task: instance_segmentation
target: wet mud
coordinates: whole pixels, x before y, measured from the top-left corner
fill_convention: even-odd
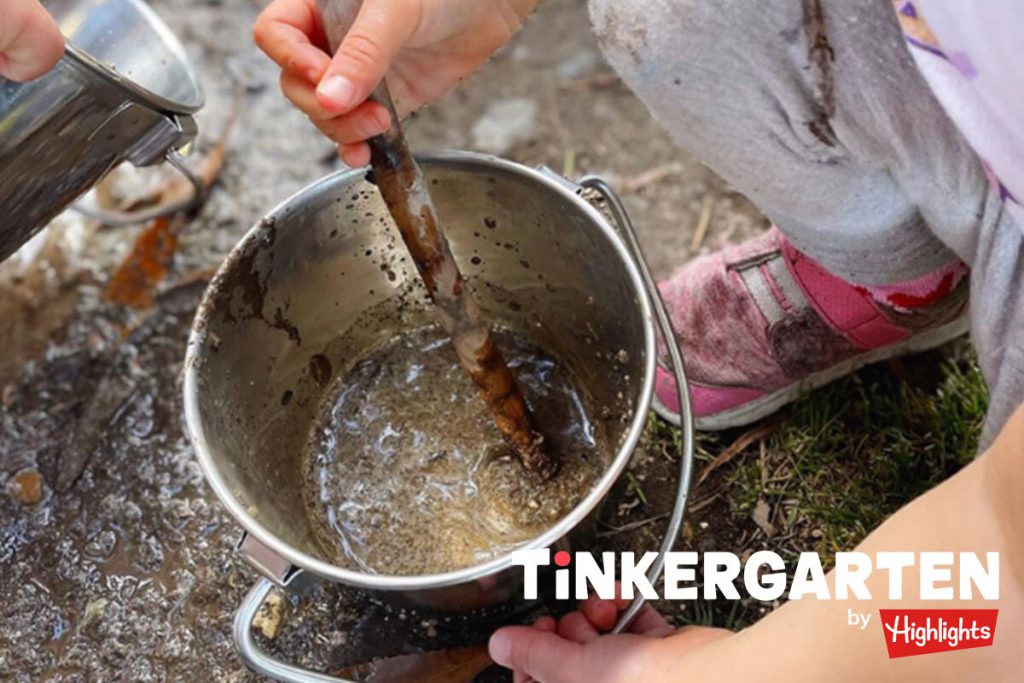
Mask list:
[[[0,555],[0,681],[60,683],[95,681],[208,681],[243,683],[260,681],[237,656],[231,640],[231,618],[257,575],[234,549],[242,532],[206,485],[182,428],[180,376],[189,324],[205,282],[198,275],[218,265],[240,238],[278,202],[338,167],[336,150],[280,94],[274,69],[252,44],[250,27],[265,3],[210,0],[154,0],[150,3],[180,37],[203,80],[209,101],[199,116],[201,145],[222,128],[240,74],[246,76],[249,94],[219,182],[202,212],[181,233],[175,257],[149,311],[129,316],[119,307],[102,301],[102,294],[137,230],[74,227],[61,253],[51,253],[44,267],[24,271],[8,262],[0,266]],[[545,164],[560,170],[570,150],[578,173],[601,172],[620,183],[680,161],[679,171],[626,197],[657,273],[668,274],[687,252],[705,193],[716,199],[706,250],[726,235],[739,239],[760,230],[762,218],[696,161],[682,156],[621,84],[551,83],[554,68],[576,53],[596,53],[583,1],[549,0],[503,53],[449,97],[419,114],[407,129],[414,144],[425,149],[465,149],[473,145],[469,132],[489,102],[505,97],[531,97],[572,128],[541,122],[534,141],[503,154],[531,166]],[[281,660],[324,672],[387,655],[484,643],[497,625],[532,621],[537,613],[497,612],[482,620],[396,609],[338,585],[319,584],[287,593],[278,636],[259,642]],[[652,453],[635,457],[630,471],[649,503],[642,503],[622,485],[613,492],[606,515],[616,529],[654,517],[669,509],[674,491],[675,454]],[[659,523],[651,523],[599,539],[596,549],[649,550],[659,542]],[[261,310],[259,263],[256,284],[234,302],[239,319],[266,314],[267,325],[277,323],[275,310]],[[126,171],[121,183],[132,195],[154,170]]]

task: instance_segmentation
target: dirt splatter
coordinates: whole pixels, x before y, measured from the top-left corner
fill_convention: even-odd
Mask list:
[[[309,365],[310,375],[319,386],[326,387],[331,381],[333,374],[333,369],[330,361],[324,354],[316,354],[310,358]]]
[[[277,307],[275,311],[274,319],[272,323],[267,323],[272,327],[284,331],[291,340],[298,346],[302,346],[302,340],[301,335],[297,327],[290,320],[285,317],[284,311],[281,307]]]
[[[269,288],[268,284],[273,273],[273,253],[272,248],[276,241],[277,233],[276,220],[272,217],[261,219],[259,242],[251,244],[245,249],[232,253],[224,267],[223,274],[210,285],[214,291],[215,306],[227,323],[233,324],[250,319],[260,320],[271,328],[284,332],[290,340],[298,346],[302,344],[301,332],[287,316],[287,304],[283,307],[275,307],[273,319],[264,314]],[[237,297],[242,306],[232,306]]]
[[[808,40],[808,56],[817,81],[817,90],[815,97],[814,117],[806,124],[811,133],[826,146],[833,147],[837,144],[837,138],[830,121],[835,115],[836,107],[834,89],[833,64],[835,60],[835,53],[828,39],[826,20],[820,0],[802,0],[803,16],[803,26]]]
[[[630,13],[635,12],[619,3],[603,3],[600,10],[594,12],[594,26],[598,41],[604,51],[625,53],[636,66],[642,63],[641,53],[648,43],[647,29],[644,19]]]

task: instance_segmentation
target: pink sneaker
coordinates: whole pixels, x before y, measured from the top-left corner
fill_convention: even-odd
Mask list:
[[[766,234],[687,264],[660,288],[673,321],[687,370],[697,429],[716,430],[745,425],[767,416],[806,393],[871,363],[938,346],[966,332],[967,268],[959,261],[911,282],[872,288],[855,286],[835,276],[796,249],[774,227]],[[659,364],[657,377],[655,411],[665,419],[679,424],[678,403],[673,375]],[[879,299],[896,305],[879,304]]]

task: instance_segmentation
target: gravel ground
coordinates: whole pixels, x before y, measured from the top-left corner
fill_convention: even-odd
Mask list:
[[[233,551],[241,533],[207,488],[183,432],[178,382],[188,326],[208,272],[259,217],[299,188],[339,166],[329,146],[278,93],[275,72],[250,43],[250,27],[262,3],[243,0],[161,0],[153,4],[183,40],[201,72],[209,101],[199,120],[207,142],[222,129],[239,76],[248,84],[245,105],[218,188],[182,237],[176,261],[151,310],[133,312],[103,301],[101,291],[138,230],[105,230],[67,215],[28,251],[0,268],[0,343],[7,350],[0,362],[0,493],[0,635],[0,679],[16,681],[255,681],[234,653],[229,634],[232,613],[255,576]],[[571,176],[600,172],[623,190],[656,272],[663,275],[692,255],[762,229],[765,219],[702,166],[676,149],[599,58],[582,0],[549,0],[511,45],[463,88],[416,116],[409,128],[416,149],[483,149],[533,165],[546,164]],[[310,594],[287,596],[282,627],[271,646],[287,659],[323,670],[363,660],[366,656],[485,640],[487,629],[430,615],[396,612],[334,587],[315,587]],[[663,480],[664,462],[640,458],[635,470],[653,510],[668,504],[672,483]],[[130,191],[147,182],[152,173],[124,173],[115,185]],[[626,515],[635,494],[623,490],[610,509]],[[634,540],[640,550],[652,538],[650,530]]]

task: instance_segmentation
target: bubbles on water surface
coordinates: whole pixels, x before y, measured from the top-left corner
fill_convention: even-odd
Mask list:
[[[365,571],[393,574],[418,574],[462,568],[495,557],[539,535],[577,504],[601,475],[610,453],[600,425],[593,422],[586,402],[565,367],[514,335],[500,332],[498,340],[527,397],[547,444],[562,462],[562,473],[541,487],[531,482],[497,431],[444,333],[430,326],[399,337],[354,365],[331,389],[312,432],[307,457],[307,510],[314,533],[330,559]]]

